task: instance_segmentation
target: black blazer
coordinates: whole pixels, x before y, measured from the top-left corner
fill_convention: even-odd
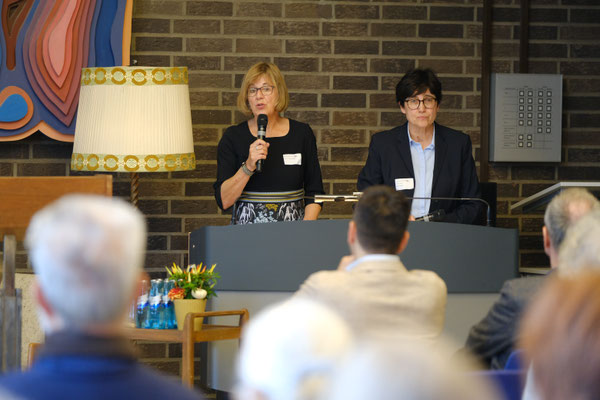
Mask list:
[[[435,151],[434,168],[431,197],[472,197],[481,198],[481,194],[473,156],[470,137],[463,133],[435,123]],[[395,178],[415,178],[408,137],[407,124],[403,125],[384,132],[377,133],[372,137],[367,160],[358,177],[357,186],[359,192],[372,185],[382,184],[395,187]],[[446,213],[444,221],[472,224],[478,222],[482,215],[483,203],[474,201],[431,200],[429,213],[442,208]],[[415,189],[402,191],[408,197],[412,197]]]

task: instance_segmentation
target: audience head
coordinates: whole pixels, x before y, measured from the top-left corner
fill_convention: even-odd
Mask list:
[[[132,300],[143,262],[146,239],[145,221],[141,213],[131,205],[116,198],[87,195],[68,195],[54,202],[36,213],[33,217],[28,228],[25,241],[38,282],[37,295],[42,322],[47,330],[66,328],[85,329],[90,327],[120,323],[125,315]],[[49,317],[56,323],[53,327],[49,326]]]
[[[588,190],[581,188],[571,188],[563,191],[554,197],[547,207],[545,212],[544,219],[545,228],[551,244],[555,251],[558,251],[569,227],[582,216],[592,210],[600,208],[600,202]]]
[[[389,400],[405,399],[416,400],[488,400],[497,399],[496,394],[489,384],[478,376],[468,373],[473,367],[462,358],[454,357],[450,362],[451,352],[439,343],[436,347],[418,342],[396,340],[369,343],[359,347],[350,354],[343,366],[336,375],[322,400],[362,400],[366,399]]]
[[[376,185],[368,188],[364,191],[355,208],[350,230],[355,229],[358,241],[363,250],[370,253],[396,254],[405,237],[410,211],[410,206],[404,195],[390,187],[382,185]]]
[[[595,210],[583,216],[569,228],[559,250],[559,259],[558,266],[561,274],[572,273],[585,268],[592,266],[600,268],[600,210]]]
[[[248,91],[251,85],[262,77],[264,77],[271,82],[272,85],[275,86],[275,91],[274,95],[278,95],[278,99],[275,108],[277,112],[283,112],[287,109],[289,102],[289,93],[283,76],[280,70],[275,64],[268,62],[259,62],[250,67],[243,79],[237,99],[237,106],[239,110],[247,116],[253,115],[248,104]]]
[[[600,316],[600,274],[597,266],[573,275],[552,277],[533,301],[525,315],[521,326],[520,347],[524,350],[526,361],[533,361],[533,382],[540,397],[546,400],[562,400],[566,399],[579,400],[596,399],[600,391]]]
[[[396,97],[397,103],[403,105],[406,99],[416,95],[424,93],[428,90],[436,97],[438,106],[442,100],[442,87],[441,83],[432,69],[424,69],[416,68],[408,71],[400,80],[396,87]]]
[[[324,306],[306,299],[293,298],[292,300],[273,306],[252,319],[244,329],[237,367],[238,381],[236,396],[238,400],[262,399],[267,400],[308,400],[317,398],[333,371],[337,368],[353,342],[349,328],[339,316]]]

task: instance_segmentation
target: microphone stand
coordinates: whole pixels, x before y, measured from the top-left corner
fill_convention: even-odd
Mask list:
[[[414,200],[441,200],[464,201],[477,201],[482,202],[486,205],[487,209],[486,214],[486,226],[491,226],[491,207],[489,203],[485,200],[480,198],[468,197],[406,197],[407,199]],[[319,203],[326,202],[357,202],[362,194],[362,192],[353,192],[353,195],[315,195],[314,198],[315,202]]]

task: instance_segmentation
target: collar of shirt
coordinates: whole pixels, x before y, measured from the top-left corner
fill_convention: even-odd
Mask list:
[[[359,264],[368,261],[382,261],[389,260],[391,261],[400,259],[398,255],[386,254],[369,254],[364,256],[357,259],[348,265],[347,265],[345,270],[350,271],[355,268]]]
[[[433,126],[433,132],[432,139],[431,143],[423,150],[434,150],[435,148],[435,123]],[[421,147],[421,144],[413,140],[411,136],[410,135],[410,129],[408,123],[407,126],[407,132],[410,146],[414,146],[416,145],[420,147]]]
[[[421,144],[413,140],[410,136],[409,128],[407,126],[414,177],[414,183],[413,200],[411,204],[411,215],[417,218],[427,214],[430,208],[431,200],[426,198],[431,197],[432,192],[433,174],[435,159],[435,124],[433,127],[433,134],[431,143],[423,150]]]

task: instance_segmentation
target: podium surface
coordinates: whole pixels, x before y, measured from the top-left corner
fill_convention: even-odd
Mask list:
[[[216,264],[221,277],[218,284],[218,291],[269,291],[294,292],[311,273],[325,269],[335,269],[342,256],[349,254],[346,236],[349,219],[305,221],[245,225],[204,227],[190,233],[189,254],[189,263]],[[497,292],[504,281],[517,276],[518,262],[518,230],[449,223],[411,222],[408,228],[410,235],[408,246],[400,256],[407,269],[427,269],[437,272],[446,283],[450,293],[484,293]]]
[[[267,306],[289,298],[310,274],[319,270],[336,268],[342,256],[350,254],[346,241],[349,219],[305,221],[249,225],[203,227],[190,233],[189,262],[214,264],[221,277],[216,287],[219,296],[210,300],[208,308],[214,310],[244,308],[249,309],[251,318]],[[428,222],[410,222],[408,229],[411,235],[407,248],[401,255],[402,262],[410,269],[430,269],[439,274],[446,283],[449,291],[444,334],[458,343],[463,343],[469,328],[483,317],[493,302],[504,281],[517,276],[518,248],[518,230],[468,225]],[[237,343],[212,343],[203,348],[200,356],[206,363],[201,366],[201,374],[207,386],[221,391],[231,391],[235,383],[234,373]]]

